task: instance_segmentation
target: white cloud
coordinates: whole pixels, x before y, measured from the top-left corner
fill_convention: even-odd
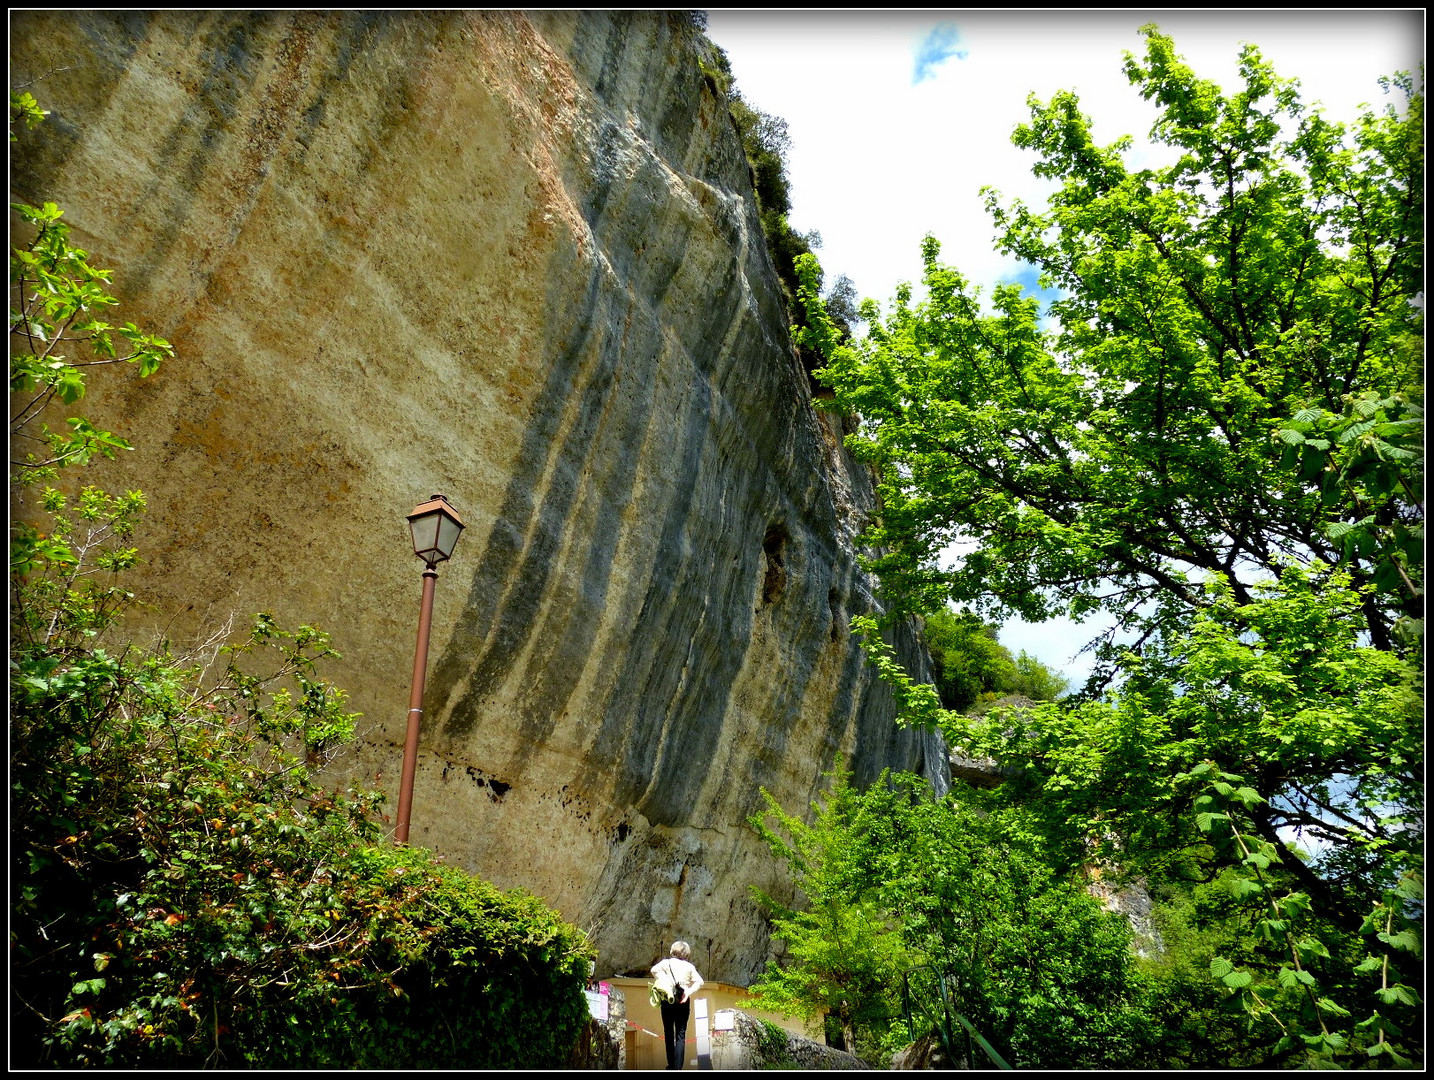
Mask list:
[[[978,192],[984,184],[1034,203],[1042,201],[1050,185],[1029,175],[1033,156],[1010,145],[1011,130],[1028,118],[1027,93],[1046,99],[1060,89],[1075,89],[1101,143],[1129,133],[1142,140],[1156,115],[1154,107],[1141,99],[1122,73],[1123,52],[1143,49],[1138,27],[1154,20],[1169,34],[1198,75],[1234,87],[1240,43],[1255,42],[1281,75],[1300,78],[1307,100],[1321,100],[1336,119],[1351,119],[1359,102],[1379,102],[1378,77],[1399,68],[1416,70],[1422,57],[1423,17],[1420,11],[1196,12],[789,12],[711,11],[708,34],[728,52],[739,89],[754,106],[788,120],[794,227],[823,233],[821,259],[830,277],[846,272],[863,295],[889,300],[898,282],[920,277],[920,238],[930,231],[943,243],[943,257],[985,286],[1015,274],[1021,267],[992,250],[993,229]],[[918,58],[934,59],[933,33],[950,26],[947,58],[913,84]]]

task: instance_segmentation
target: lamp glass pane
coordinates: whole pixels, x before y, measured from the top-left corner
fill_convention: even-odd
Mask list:
[[[415,553],[421,557],[434,550],[437,542],[439,522],[443,515],[437,512],[432,512],[415,519],[410,522],[413,544]]]
[[[445,559],[451,557],[462,527],[457,523],[443,514],[438,527],[437,545]]]

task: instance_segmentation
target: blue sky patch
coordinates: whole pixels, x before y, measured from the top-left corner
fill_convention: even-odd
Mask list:
[[[950,58],[965,59],[969,54],[968,50],[961,48],[958,28],[953,23],[940,23],[917,46],[912,81],[914,85],[935,76],[935,69]]]
[[[1027,265],[1003,280],[1022,286],[1024,292],[1040,301],[1043,314],[1049,311],[1050,302],[1061,298],[1062,294],[1059,290],[1041,287],[1039,283],[1040,271],[1037,267]]]

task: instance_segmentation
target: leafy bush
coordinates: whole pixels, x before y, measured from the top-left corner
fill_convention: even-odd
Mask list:
[[[531,1067],[561,1063],[587,1017],[581,990],[591,952],[581,934],[531,896],[506,894],[417,850],[381,847],[374,793],[328,791],[308,764],[352,724],[341,693],[315,676],[314,663],[333,654],[326,636],[306,626],[291,635],[260,615],[247,639],[229,650],[227,673],[206,691],[203,663],[186,668],[166,652],[148,656],[55,644],[22,644],[12,657],[12,1045],[17,1061],[35,1065],[131,1067]]]
[[[863,794],[852,788],[849,774],[838,768],[831,794],[806,825],[767,796],[767,811],[750,821],[774,853],[787,863],[809,909],[804,913],[785,912],[764,896],[776,935],[788,942],[788,964],[771,966],[754,989],[762,1006],[805,1017],[826,1006],[839,1019],[848,1048],[875,1062],[890,1058],[893,1030],[905,1042],[906,1025],[900,1018],[903,973],[914,978],[912,991],[940,1009],[935,973],[944,978],[952,1004],[1004,1058],[1017,1066],[1083,1068],[1123,1066],[1152,1055],[1159,1037],[1130,948],[1131,931],[1122,918],[1106,911],[1073,880],[1053,872],[1041,857],[1027,821],[1019,812],[988,813],[973,791],[934,801],[917,775],[888,773]]]
[[[833,787],[824,804],[813,802],[811,825],[784,810],[773,796],[763,789],[766,811],[750,818],[749,823],[776,856],[786,862],[806,910],[792,910],[754,887],[753,896],[771,917],[774,935],[787,943],[785,965],[770,961],[766,970],[751,987],[748,1001],[755,1007],[801,1018],[810,1024],[825,1016],[829,1045],[870,1057],[876,1039],[899,1010],[898,993],[901,970],[912,962],[885,908],[876,902],[873,884],[855,882],[859,871],[852,861],[863,855],[852,840],[849,823],[862,798],[850,783],[850,775],[839,766]]]

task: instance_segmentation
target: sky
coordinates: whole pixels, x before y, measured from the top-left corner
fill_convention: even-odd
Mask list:
[[[1163,149],[1144,142],[1156,112],[1122,74],[1124,52],[1144,53],[1140,25],[1158,24],[1195,72],[1231,91],[1238,86],[1237,61],[1242,44],[1255,43],[1280,76],[1298,78],[1306,104],[1320,103],[1330,119],[1350,122],[1363,102],[1381,108],[1385,99],[1377,79],[1398,70],[1418,71],[1423,60],[1423,11],[1418,9],[1275,11],[1020,11],[792,12],[709,10],[708,36],[728,53],[737,88],[752,106],[787,120],[793,228],[821,233],[820,259],[829,283],[842,273],[852,278],[859,296],[889,302],[899,282],[920,278],[920,241],[929,232],[942,243],[942,258],[978,284],[1017,280],[1034,286],[1031,272],[996,251],[980,188],[993,185],[1007,204],[1015,197],[1040,207],[1051,185],[1030,175],[1033,154],[1010,145],[1011,131],[1029,117],[1028,94],[1047,101],[1056,90],[1075,90],[1101,144],[1132,135],[1135,167],[1162,162]],[[1026,650],[1080,685],[1090,671],[1091,659],[1077,650],[1107,624],[1054,621],[1034,626],[1015,621],[1002,625],[1001,642],[1014,651]]]

